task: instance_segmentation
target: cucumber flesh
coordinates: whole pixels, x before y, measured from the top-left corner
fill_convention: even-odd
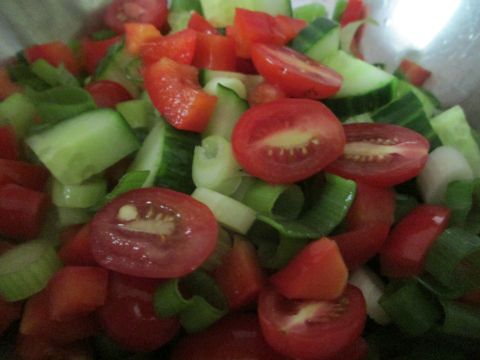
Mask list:
[[[103,108],[85,112],[72,118],[63,121],[53,126],[26,138],[26,142],[40,160],[62,184],[79,184],[92,176],[101,172],[139,148],[140,144],[134,132],[125,120],[117,111],[107,108]]]
[[[200,133],[178,130],[161,117],[149,133],[144,141],[128,171],[151,171],[142,187],[159,186],[185,193],[190,194],[195,188],[192,178],[192,167],[194,150],[201,142]]]

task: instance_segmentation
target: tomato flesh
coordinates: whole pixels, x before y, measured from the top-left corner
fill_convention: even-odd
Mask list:
[[[275,183],[291,183],[305,179],[321,170],[342,153],[345,142],[345,137],[341,123],[331,111],[320,102],[307,99],[281,99],[258,105],[246,111],[239,119],[232,133],[232,149],[237,160],[247,172],[268,182]]]
[[[90,236],[93,255],[97,262],[106,268],[134,276],[157,278],[167,278],[183,276],[199,267],[203,262],[214,250],[216,246],[218,230],[217,222],[213,214],[207,206],[187,195],[172,190],[156,187],[131,190],[115,198],[96,213],[92,221]]]
[[[274,44],[254,43],[251,47],[251,54],[252,60],[260,75],[264,77],[266,81],[278,86],[290,96],[297,98],[322,99],[332,96],[338,92],[342,84],[343,80],[342,75],[323,64],[286,46]]]
[[[119,103],[131,100],[133,100],[133,98],[129,91],[119,83],[114,81],[106,80],[98,80],[90,83],[85,86],[84,89],[91,94],[96,104],[100,108],[109,108],[116,109],[116,105]]]
[[[347,284],[345,291],[340,297],[334,300],[326,301],[300,300],[291,300],[282,296],[272,288],[268,288],[260,294],[258,312],[263,334],[267,342],[275,350],[289,357],[310,360],[326,359],[339,353],[361,335],[367,318],[365,300],[361,291],[353,285]]]
[[[345,178],[357,181],[363,181],[367,184],[386,187],[397,185],[413,178],[422,170],[428,159],[428,153],[430,146],[428,140],[416,132],[410,129],[390,124],[372,123],[343,124],[347,141],[343,154],[327,166],[325,170]]]

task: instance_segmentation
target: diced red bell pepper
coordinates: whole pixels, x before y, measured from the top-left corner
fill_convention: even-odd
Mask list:
[[[45,193],[31,190],[15,184],[7,184],[0,186],[0,234],[18,240],[22,241],[36,238],[40,232],[46,217],[47,211],[51,203],[50,197]]]
[[[364,5],[363,0],[348,0],[347,5],[341,17],[340,23],[342,28],[350,23],[351,23],[362,19],[364,12],[363,14],[363,9]]]
[[[431,71],[426,69],[417,63],[407,59],[403,59],[399,65],[398,69],[408,82],[417,87],[422,86],[428,79],[431,75]]]
[[[194,66],[201,69],[206,69],[226,71],[236,71],[236,63],[235,40],[231,38],[220,35],[201,33],[197,33],[195,52],[193,57],[192,64]]]
[[[88,37],[84,37],[81,41],[80,48],[80,58],[84,68],[90,74],[94,74],[97,66],[101,59],[103,59],[107,54],[109,47],[121,40],[121,36],[117,36],[112,38],[104,40],[98,40],[96,41]]]
[[[22,87],[16,83],[14,83],[11,79],[7,70],[5,67],[0,67],[0,100],[2,101],[9,97],[11,95],[15,93],[23,93],[23,90],[24,91]]]
[[[207,34],[220,35],[219,31],[207,20],[198,13],[195,11],[191,11],[191,16],[188,23],[187,27],[196,31],[199,32]]]
[[[41,192],[45,190],[46,184],[50,176],[48,169],[43,166],[25,162],[24,161],[4,159],[0,159],[0,185],[11,183],[17,184],[29,189]]]
[[[182,64],[190,65],[192,61],[195,52],[197,32],[194,30],[187,28],[175,33],[155,38],[144,42],[141,47],[140,54],[144,65],[147,66],[151,65],[165,57]]]
[[[168,122],[179,129],[200,132],[205,131],[212,113],[216,105],[218,98],[205,92],[199,83],[198,78],[198,69],[192,66],[178,63],[165,57],[159,61],[145,69],[144,75],[145,81],[145,86],[153,104]]]
[[[75,233],[73,235],[62,244],[58,254],[60,258],[65,265],[90,266],[98,266],[98,264],[93,256],[90,240],[90,234],[91,222],[88,222],[72,229]]]
[[[56,67],[63,63],[66,69],[73,74],[76,75],[80,72],[80,62],[71,48],[61,41],[57,41],[38,45],[34,45],[25,49],[23,54],[30,65],[39,59],[43,59],[53,66]]]
[[[102,267],[96,266],[70,266],[62,267],[48,282],[47,288],[49,303],[49,315],[52,320],[67,320],[74,317],[85,316],[104,304],[107,294],[108,274],[108,270]]]
[[[18,160],[20,155],[20,147],[19,142],[14,129],[12,125],[8,124],[0,127],[0,159]]]
[[[160,32],[154,25],[146,23],[127,23],[124,25],[125,29],[125,51],[129,54],[135,56],[140,55],[141,47],[144,42],[158,38],[162,36]]]
[[[307,22],[301,19],[297,19],[284,15],[279,14],[275,16],[275,19],[282,30],[285,36],[285,44],[291,40],[296,37],[301,30],[307,26]]]
[[[215,269],[214,276],[225,295],[230,309],[239,309],[247,307],[254,304],[257,299],[260,292],[266,286],[267,280],[266,276],[261,267],[253,244],[237,234],[234,238],[233,247],[224,257],[220,266]]]

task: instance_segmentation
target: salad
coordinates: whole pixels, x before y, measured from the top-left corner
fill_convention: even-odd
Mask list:
[[[460,105],[443,109],[436,97],[422,86],[434,73],[405,58],[393,74],[364,60],[360,43],[365,26],[376,26],[362,0],[339,0],[331,14],[318,2],[292,9],[291,1],[147,0],[113,0],[103,12],[104,28],[67,44],[61,41],[28,46],[0,70],[0,357],[25,360],[64,359],[273,359],[330,360],[351,359],[474,359],[480,351],[480,137],[470,126]]]

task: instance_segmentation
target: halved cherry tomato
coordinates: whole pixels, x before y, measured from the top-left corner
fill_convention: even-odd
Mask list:
[[[170,360],[229,360],[239,359],[260,360],[288,360],[288,358],[272,350],[264,340],[257,315],[246,313],[230,313],[211,326],[201,333],[187,335],[176,344],[171,355]]]
[[[0,159],[0,185],[10,183],[14,183],[29,189],[42,192],[45,190],[46,184],[50,176],[48,169],[44,166],[17,160]]]
[[[403,277],[418,276],[422,275],[425,270],[425,258],[430,247],[435,240],[446,228],[451,212],[450,207],[430,204],[419,204],[401,219],[392,230],[383,247],[380,252],[380,261],[382,274],[390,277]]]
[[[43,59],[56,68],[62,63],[68,71],[75,75],[79,74],[80,68],[80,62],[71,48],[61,41],[57,41],[38,45],[34,45],[23,50],[23,54],[30,65],[39,59]]]
[[[65,265],[90,266],[98,266],[98,264],[93,256],[90,240],[91,221],[77,226],[73,230],[75,233],[62,244],[58,254],[60,258]],[[62,239],[65,231],[73,231],[71,229],[65,230],[60,235]]]
[[[168,5],[166,0],[114,0],[107,8],[104,14],[105,23],[118,34],[122,34],[125,32],[124,23],[148,23],[154,25],[157,29],[162,29],[167,20],[168,14]]]
[[[183,276],[199,267],[203,262],[214,250],[216,246],[218,227],[216,219],[208,207],[190,196],[174,191],[158,187],[134,189],[115,198],[96,213],[92,221],[90,237],[94,257],[98,263],[109,269],[130,275],[154,278],[166,278]]]
[[[90,74],[94,74],[97,66],[101,59],[103,59],[107,54],[109,47],[114,44],[121,40],[121,36],[117,36],[112,38],[104,40],[99,40],[97,41],[85,36],[81,41],[80,48],[80,57],[84,67],[86,71]]]
[[[291,300],[284,297],[270,287],[266,288],[260,295],[259,300],[258,313],[262,331],[267,342],[272,348],[280,353],[295,359],[314,360],[326,359],[340,353],[344,349],[355,341],[361,334],[364,328],[367,316],[365,300],[361,291],[351,284],[347,284],[345,291],[338,299],[326,301],[303,300],[297,299]]]
[[[157,37],[144,42],[141,47],[140,54],[143,64],[147,66],[151,65],[165,57],[182,64],[190,65],[194,56],[196,46],[197,32],[187,28],[172,34]]]
[[[114,81],[108,80],[96,80],[86,85],[84,89],[91,94],[96,104],[100,108],[110,108],[115,109],[117,104],[126,101],[133,100],[133,98],[129,91],[123,86],[119,83]]]
[[[348,179],[359,180],[372,185],[390,187],[404,182],[416,176],[424,167],[428,158],[429,144],[428,140],[418,133],[407,128],[390,124],[372,123],[354,123],[343,125],[347,141],[343,154],[327,166],[325,170]]]
[[[290,299],[332,300],[337,298],[344,292],[348,278],[348,270],[343,259],[336,243],[326,237],[310,243],[303,249],[284,267],[269,277],[269,279],[275,289],[284,296]]]
[[[108,336],[125,349],[137,352],[147,352],[157,349],[171,340],[180,329],[180,322],[178,317],[162,318],[155,313],[153,302],[153,296],[155,289],[164,281],[160,279],[149,279],[129,276],[110,271],[107,297],[104,305],[97,310],[98,317],[103,330]]]
[[[198,69],[192,66],[178,63],[163,56],[161,60],[146,68],[144,75],[146,89],[154,105],[170,124],[180,129],[199,132],[205,131],[209,120],[218,100],[216,96],[209,94],[203,90],[198,80]]]
[[[264,180],[273,183],[290,183],[305,179],[321,170],[342,153],[345,142],[345,137],[341,123],[338,119],[328,108],[318,101],[307,99],[281,99],[258,105],[246,111],[239,119],[233,131],[232,138],[232,146],[235,157],[247,172]]]
[[[303,98],[320,99],[329,97],[337,93],[341,86],[343,81],[342,75],[323,64],[286,46],[272,44],[254,43],[251,47],[251,52],[252,60],[259,73],[269,82],[278,86],[289,95],[293,97]]]
[[[237,309],[244,308],[255,303],[261,290],[266,286],[267,278],[260,265],[255,247],[252,243],[238,235],[235,235],[232,249],[224,256],[221,263],[214,271],[214,278],[217,282],[225,295],[230,309]]]
[[[14,321],[20,319],[22,312],[23,305],[23,301],[17,301],[15,302],[7,301],[0,295],[0,336],[5,332]]]

